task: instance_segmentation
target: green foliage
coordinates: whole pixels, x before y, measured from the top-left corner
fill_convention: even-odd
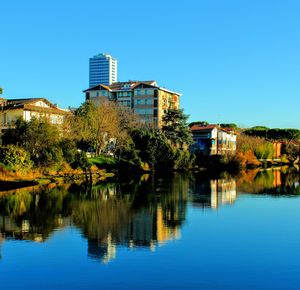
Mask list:
[[[56,163],[62,162],[62,153],[61,149],[59,145],[60,134],[57,127],[47,122],[47,120],[39,120],[33,117],[29,122],[19,119],[15,122],[15,128],[12,128],[5,131],[2,138],[3,144],[16,144],[24,149],[29,152],[32,160],[36,166],[50,166]]]
[[[131,131],[131,136],[134,146],[132,147],[135,155],[139,157],[135,160],[137,160],[141,163],[145,163],[149,164],[150,168],[157,170],[165,170],[189,168],[193,160],[193,159],[188,150],[185,150],[172,145],[165,135],[160,130],[154,130],[136,129]]]
[[[237,130],[238,128],[237,124],[233,123],[221,123],[220,126],[222,128],[232,128],[233,130]]]
[[[207,121],[193,121],[195,122],[191,122],[189,125],[189,127],[191,127],[195,125],[201,126],[205,126],[209,124]]]
[[[80,168],[84,170],[87,170],[91,168],[91,164],[88,159],[85,152],[81,151],[82,152],[78,152],[75,157],[75,161],[70,165],[74,168]]]
[[[169,109],[164,115],[162,119],[163,122],[162,131],[166,137],[173,145],[178,146],[178,145],[181,147],[185,145],[191,145],[193,142],[192,134],[187,122],[188,118],[188,116],[184,114],[182,110]]]
[[[273,158],[274,154],[274,147],[272,143],[268,142],[266,142],[259,144],[254,150],[255,156],[259,159],[269,159]]]
[[[191,153],[187,150],[176,150],[174,161],[174,169],[187,169],[191,167],[195,160],[195,155],[191,155]]]
[[[153,169],[156,167],[165,167],[172,161],[173,157],[173,152],[171,146],[165,136],[156,130],[150,131],[143,129],[136,129],[131,132],[132,141],[133,139],[134,149],[141,162],[149,164]]]
[[[30,159],[30,154],[25,150],[24,149],[14,145],[10,145],[6,146],[1,146],[0,149],[0,159],[3,164],[18,172],[24,172],[32,168],[32,163]]]
[[[279,128],[270,129],[266,127],[258,126],[251,128],[244,131],[244,134],[251,136],[254,136],[268,139],[277,140],[296,140],[294,141],[300,140],[300,130],[296,129],[277,129]]]
[[[63,158],[63,154],[62,149],[58,146],[48,146],[50,147],[45,147],[40,149],[38,155],[39,153],[38,157],[33,159],[38,166],[47,167],[51,167],[57,169],[59,169],[63,163],[64,159]]]
[[[3,94],[3,89],[4,88],[0,87],[0,95]]]
[[[76,161],[76,156],[78,152],[76,144],[73,140],[62,140],[61,142],[60,140],[59,146],[62,150],[62,153],[65,160],[67,162],[70,164],[71,164]]]

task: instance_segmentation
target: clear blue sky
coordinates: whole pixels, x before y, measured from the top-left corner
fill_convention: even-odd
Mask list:
[[[273,127],[293,127],[300,128],[300,16],[300,1],[282,0],[191,0],[113,1],[87,0],[83,1],[53,0],[36,1],[32,0],[1,0],[0,8],[0,84],[4,89],[4,97],[9,98],[34,97],[45,97],[63,107],[80,105],[85,99],[82,90],[88,88],[88,58],[100,52],[108,52],[119,60],[119,80],[137,79],[141,80],[154,79],[162,86],[183,93],[181,105],[190,116],[190,120],[206,120],[210,122],[234,122],[243,126],[251,126],[261,124]]]

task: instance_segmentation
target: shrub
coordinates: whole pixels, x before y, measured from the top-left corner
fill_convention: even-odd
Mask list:
[[[6,165],[15,171],[19,171],[24,172],[32,168],[33,164],[31,160],[30,159],[30,154],[24,149],[14,145],[9,145],[5,146],[1,146],[0,149],[0,159],[3,164]]]
[[[70,165],[75,169],[80,168],[84,170],[86,170],[90,169],[92,165],[91,164],[88,159],[85,152],[83,151],[79,152],[78,151],[75,157],[75,161]]]
[[[268,142],[264,142],[260,144],[255,148],[254,147],[254,152],[257,158],[260,159],[269,159],[273,158],[274,152],[274,147],[272,143]]]
[[[195,155],[191,155],[189,151],[185,150],[177,150],[175,155],[174,162],[174,169],[186,169],[190,168],[193,164],[195,157]]]
[[[62,140],[59,145],[61,147],[64,160],[70,164],[74,163],[76,159],[76,156],[78,152],[77,150],[76,143],[72,140]]]

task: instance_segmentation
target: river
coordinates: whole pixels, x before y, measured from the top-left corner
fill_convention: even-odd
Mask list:
[[[209,176],[203,173],[176,173],[169,176],[146,175],[130,179],[123,178],[113,182],[102,183],[93,187],[71,184],[24,188],[13,191],[0,193],[0,289],[224,289],[300,289],[300,197],[299,172],[291,168],[282,170],[249,171],[233,177],[225,173],[218,176]]]

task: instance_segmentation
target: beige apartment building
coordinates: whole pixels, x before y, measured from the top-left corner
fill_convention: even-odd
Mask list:
[[[156,127],[160,127],[162,123],[162,118],[165,112],[169,109],[179,109],[180,98],[181,94],[159,86],[155,81],[129,81],[127,82],[117,82],[110,85],[106,85],[100,84],[94,87],[92,87],[84,91],[87,100],[96,101],[100,99],[98,98],[104,97],[112,101],[115,101],[119,104],[127,107],[133,110],[140,118],[143,122]]]
[[[43,118],[48,119],[51,124],[60,125],[63,123],[65,117],[71,113],[67,110],[61,109],[47,100],[43,98],[28,98],[26,99],[0,99],[0,127],[1,131],[2,131],[11,127],[17,119],[21,118],[26,121],[30,121],[34,117],[38,119]]]

